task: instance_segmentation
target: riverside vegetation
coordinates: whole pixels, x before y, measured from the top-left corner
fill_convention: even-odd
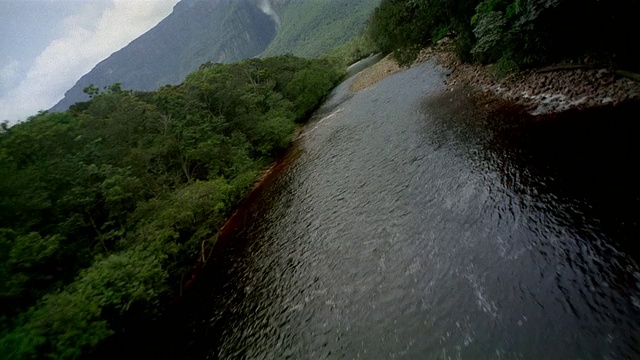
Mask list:
[[[495,62],[500,73],[571,59],[586,59],[633,71],[640,70],[633,42],[638,36],[634,17],[638,12],[639,1],[516,0],[456,1],[383,0],[370,18],[366,35],[338,49],[324,59],[309,60],[288,56],[249,60],[227,65],[205,63],[181,84],[147,92],[128,91],[115,84],[101,90],[90,85],[85,90],[93,99],[74,105],[64,113],[40,113],[24,123],[0,129],[0,357],[4,359],[43,358],[75,359],[141,316],[160,316],[206,245],[215,243],[217,230],[254,183],[260,172],[290,143],[296,123],[304,120],[342,76],[342,66],[375,50],[393,53],[402,65],[413,61],[421,49],[445,36],[454,35],[458,54],[465,61]]]
[[[153,92],[124,91],[117,83],[102,90],[92,86],[85,89],[92,97],[90,101],[76,104],[64,113],[41,113],[14,127],[2,126],[0,136],[0,358],[78,358],[138,316],[159,316],[168,304],[204,247],[216,242],[216,233],[235,206],[246,194],[261,172],[291,141],[297,122],[303,121],[342,77],[342,72],[328,60],[310,60],[289,56],[248,60],[228,65],[205,63],[180,85],[163,87]]]
[[[619,68],[631,71],[640,71],[640,60],[635,43],[640,33],[635,19],[640,9],[640,0],[618,0],[611,2],[592,0],[581,1],[577,0],[435,0],[431,1],[411,0],[382,0],[380,5],[374,12],[369,24],[369,32],[376,45],[384,52],[393,52],[400,64],[409,64],[415,59],[421,49],[436,42],[444,36],[453,35],[459,57],[464,61],[478,61],[484,63],[495,63],[494,70],[498,75],[552,63],[565,62],[599,64],[605,67]]]
[[[439,64],[452,71],[446,82],[452,86],[465,83],[475,89],[523,108],[532,115],[541,115],[573,109],[581,109],[632,102],[640,98],[640,56],[634,42],[640,35],[634,16],[640,9],[640,0],[619,0],[615,2],[562,0],[485,0],[455,1],[445,0],[423,1],[383,0],[370,19],[369,35],[379,49],[392,55],[402,66],[434,56]]]

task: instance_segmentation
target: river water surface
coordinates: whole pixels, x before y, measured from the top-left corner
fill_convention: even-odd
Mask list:
[[[627,125],[610,111],[566,119],[529,120],[479,112],[464,90],[449,91],[443,86],[445,72],[430,62],[391,76],[363,92],[348,94],[348,81],[339,87],[303,132],[285,161],[287,166],[269,180],[231,231],[232,242],[212,267],[207,270],[172,332],[153,345],[162,354],[185,358],[313,359],[326,358],[349,359],[595,359],[640,358],[640,275],[633,246],[638,237],[640,197],[634,173],[638,158],[632,136],[638,125]],[[603,123],[601,116],[614,116]]]

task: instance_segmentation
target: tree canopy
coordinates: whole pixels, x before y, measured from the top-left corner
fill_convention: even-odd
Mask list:
[[[0,358],[19,359],[38,357],[76,358],[90,350],[116,330],[113,323],[123,324],[131,313],[158,314],[173,292],[179,289],[182,276],[190,270],[203,245],[215,242],[217,232],[234,207],[255,182],[260,171],[289,145],[297,122],[303,121],[343,75],[327,61],[282,57],[248,60],[234,64],[204,64],[179,86],[167,86],[153,92],[123,91],[117,83],[101,91],[95,87],[88,87],[92,100],[74,105],[65,113],[41,113],[0,133]]]
[[[383,0],[370,19],[369,30],[378,47],[385,52],[393,52],[402,63],[412,62],[420,48],[427,46],[447,34],[455,35],[458,52],[462,59],[497,63],[504,67],[523,68],[570,59],[582,61],[586,58],[613,66],[634,70],[640,69],[640,63],[635,42],[640,34],[635,17],[640,9],[640,0],[599,1],[595,0],[443,0]]]

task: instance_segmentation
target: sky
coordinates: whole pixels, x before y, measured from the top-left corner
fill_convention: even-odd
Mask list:
[[[12,124],[54,106],[78,80],[98,63],[150,29],[168,15],[179,0],[0,0],[0,122],[7,120]]]

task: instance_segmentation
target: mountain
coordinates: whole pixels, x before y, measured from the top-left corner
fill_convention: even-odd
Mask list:
[[[372,11],[380,2],[380,0],[290,0],[282,2],[274,2],[273,7],[278,14],[281,24],[278,33],[261,56],[272,56],[287,53],[303,57],[317,57],[338,46],[350,41],[363,30]]]
[[[177,84],[183,81],[186,75],[198,69],[205,62],[228,63],[259,56],[270,56],[288,53],[306,57],[315,57],[350,40],[362,30],[367,18],[380,0],[183,0],[174,6],[171,14],[153,28],[97,65],[66,92],[64,98],[49,110],[54,111],[66,111],[72,104],[90,99],[82,90],[92,84],[100,88],[119,82],[123,89],[152,90],[168,84]]]
[[[140,90],[152,90],[167,84],[176,84],[182,82],[186,75],[198,69],[201,64],[208,61],[226,63],[257,56],[265,49],[276,34],[277,24],[272,17],[260,9],[254,0],[183,0],[174,6],[171,14],[153,28],[97,65],[65,93],[65,97],[50,110],[55,111],[64,111],[76,102],[89,100],[83,89],[93,83],[100,88],[117,82],[121,82],[122,88]]]

